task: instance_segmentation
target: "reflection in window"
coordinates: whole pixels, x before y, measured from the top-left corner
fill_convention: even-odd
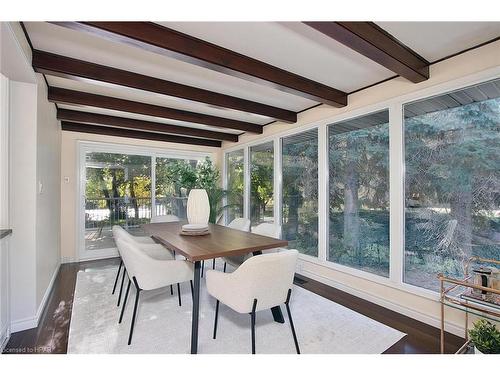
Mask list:
[[[265,222],[274,222],[274,210],[273,212],[274,203],[273,198],[274,176],[273,172],[274,154],[273,141],[261,145],[250,147],[250,218],[253,226]]]
[[[473,255],[500,259],[500,82],[496,80],[406,105],[404,111],[406,176],[405,181],[405,259],[404,282],[430,289],[438,290],[437,272],[458,276],[463,274],[464,260]]]
[[[190,190],[195,187],[196,181],[196,167],[198,164],[198,160],[177,159],[156,157],[156,164],[155,199],[156,205],[155,209],[156,216],[165,215],[174,215],[182,219],[186,219],[187,215],[187,197]]]
[[[229,193],[227,199],[226,222],[229,223],[236,218],[243,217],[243,205],[244,183],[244,150],[237,150],[226,154],[226,173],[227,189]]]
[[[389,140],[388,109],[380,112],[338,123],[329,126],[328,134],[329,140],[329,248],[328,259],[334,262],[383,276],[389,277]]]
[[[140,225],[149,222],[151,215],[151,157],[147,156],[98,152],[86,152],[85,159],[86,178],[85,185],[85,245],[87,250],[109,249],[115,246],[112,236],[111,228],[115,225],[120,225],[137,234],[141,234]]]
[[[288,137],[282,138],[282,199],[283,203],[282,212],[282,237],[290,242],[288,248],[295,248],[302,253],[317,257],[318,253],[318,133],[315,129]]]

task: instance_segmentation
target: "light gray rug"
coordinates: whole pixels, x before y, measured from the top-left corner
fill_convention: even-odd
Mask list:
[[[141,292],[138,314],[132,344],[128,347],[127,342],[135,294],[133,284],[122,324],[118,324],[120,309],[116,307],[117,295],[110,295],[117,268],[82,271],[78,273],[69,334],[68,353],[190,353],[191,314],[192,304],[189,282],[181,285],[182,307],[178,307],[177,292],[171,297],[169,288],[153,292]],[[299,287],[294,286],[290,303],[300,347],[302,353],[326,353],[330,354],[359,353],[381,353],[405,336],[400,332]],[[212,340],[215,300],[207,294],[203,278],[200,301],[199,353],[251,353],[250,316],[246,314],[239,314],[220,304],[217,340]],[[274,323],[270,310],[257,313],[256,340],[256,353],[296,353],[286,311],[283,305],[285,324]]]

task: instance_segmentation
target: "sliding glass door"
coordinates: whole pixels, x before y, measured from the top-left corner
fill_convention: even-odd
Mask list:
[[[85,252],[90,254],[95,251],[113,249],[115,245],[112,236],[111,229],[113,225],[119,225],[132,232],[140,232],[140,225],[149,222],[151,217],[151,157],[147,156],[98,152],[86,152],[85,159],[85,210],[84,214],[85,230]]]
[[[149,222],[153,216],[168,215],[177,215],[181,220],[186,218],[186,207],[189,190],[195,187],[197,165],[209,155],[201,153],[165,152],[153,151],[139,147],[100,144],[83,141],[80,146],[80,208],[77,213],[79,225],[78,244],[80,259],[91,259],[115,256],[117,252],[112,233],[112,226],[119,225],[134,235],[143,235],[142,225]]]

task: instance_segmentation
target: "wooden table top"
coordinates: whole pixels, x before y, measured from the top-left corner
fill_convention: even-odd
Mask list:
[[[169,223],[152,223],[143,225],[143,229],[155,239],[169,249],[175,251],[184,256],[191,261],[198,261],[228,256],[241,255],[257,251],[287,246],[289,241],[276,239],[251,233],[233,229],[224,226],[213,224],[209,224],[210,234],[202,236],[186,236],[180,234],[182,226],[185,222],[171,222]]]

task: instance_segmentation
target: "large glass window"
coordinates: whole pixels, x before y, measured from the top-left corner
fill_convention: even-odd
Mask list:
[[[329,244],[328,259],[333,262],[349,266],[383,276],[389,277],[389,140],[388,109],[380,112],[330,125],[328,129],[329,153]]]
[[[140,225],[150,221],[151,213],[151,157],[147,156],[98,152],[86,152],[85,159],[86,178],[85,185],[85,244],[86,250],[95,250],[113,248],[114,244],[111,229],[113,225],[120,225],[132,232],[140,233]]]
[[[265,222],[274,223],[274,202],[273,198],[274,186],[274,154],[273,141],[256,146],[250,147],[250,218],[253,226]]]
[[[465,260],[473,255],[496,259],[500,257],[500,79],[413,103],[404,106],[405,152],[405,221],[405,259],[404,282],[429,289],[438,290],[437,272],[458,276],[462,275]]]
[[[236,218],[243,217],[244,177],[244,151],[241,149],[226,154],[226,178],[228,195],[227,200],[228,207],[226,210],[226,221],[229,223]]]
[[[156,158],[155,187],[155,212],[156,216],[165,215],[175,215],[181,219],[186,219],[187,201],[188,194],[191,189],[195,187],[196,181],[196,167],[198,164],[198,160],[179,159],[158,157]]]
[[[318,253],[318,133],[316,129],[282,138],[282,237],[289,241],[289,248],[295,248],[302,253],[317,257]]]

